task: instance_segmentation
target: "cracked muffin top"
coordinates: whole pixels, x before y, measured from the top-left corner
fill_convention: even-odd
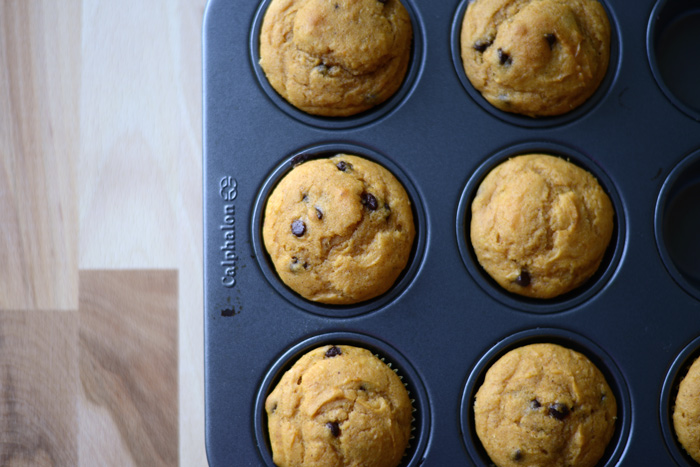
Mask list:
[[[353,304],[379,296],[391,288],[409,261],[415,235],[415,229],[410,199],[400,182],[383,166],[358,156],[341,154],[332,158],[310,160],[294,167],[278,184],[268,198],[263,221],[263,238],[266,249],[280,278],[286,285],[306,299],[327,304]]]
[[[260,64],[271,86],[292,105],[307,113],[322,116],[350,116],[367,110],[385,101],[399,89],[406,73],[411,53],[412,27],[409,15],[399,0],[273,0],[266,11],[260,35]]]
[[[408,446],[412,428],[413,408],[406,388],[397,374],[385,363],[365,348],[343,345],[327,345],[313,350],[302,356],[283,377],[267,398],[265,406],[268,417],[268,429],[275,464],[280,467],[343,467],[352,466],[375,467],[396,467],[400,462]]]
[[[513,157],[494,168],[482,181],[473,200],[470,232],[471,242],[480,265],[504,289],[523,296],[545,299],[556,297],[570,291],[583,284],[597,271],[610,242],[614,228],[614,209],[608,196],[593,176],[585,170],[559,157],[542,154],[529,154]]]
[[[585,355],[555,344],[544,343],[528,345],[514,349],[503,356],[487,371],[484,382],[476,394],[474,407],[476,432],[482,444],[493,462],[500,467],[536,466],[541,467],[594,467],[601,458],[614,433],[617,414],[617,403],[614,395],[600,370]]]
[[[563,115],[583,104],[598,88],[607,71],[610,54],[610,24],[605,10],[597,0],[475,0],[469,3],[463,21],[461,33],[461,55],[465,72],[470,82],[490,104],[503,111],[534,117]]]

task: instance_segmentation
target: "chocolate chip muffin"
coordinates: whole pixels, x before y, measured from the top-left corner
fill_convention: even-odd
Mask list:
[[[329,159],[315,159],[296,166],[276,185],[267,202],[263,224],[263,237],[265,246],[280,278],[286,285],[306,299],[327,304],[353,304],[374,298],[389,290],[404,269],[409,259],[415,235],[415,230],[410,199],[400,182],[386,169],[377,163],[353,155],[341,154]]]
[[[514,157],[496,167],[483,180],[472,203],[472,214],[470,230],[471,242],[478,261],[487,273],[501,286],[510,292],[529,297],[546,299],[556,297],[570,291],[583,284],[596,272],[604,256],[614,230],[614,209],[608,196],[592,175],[583,169],[558,157],[541,154],[530,154]]]
[[[474,0],[468,4],[461,31],[461,53],[464,69],[469,80],[488,102],[500,110],[534,117],[560,115],[575,109],[588,99],[600,85],[607,71],[610,53],[610,26],[605,10],[597,0]]]
[[[268,397],[265,406],[268,417],[268,429],[275,464],[280,467],[335,467],[352,466],[375,467],[394,467],[399,464],[408,445],[411,432],[413,408],[407,391],[397,374],[378,358],[366,349],[342,345],[336,346],[326,345],[303,355],[283,377]]]
[[[367,110],[385,101],[399,89],[407,70],[411,53],[412,27],[409,15],[399,0],[272,0],[263,20],[260,38],[260,64],[273,88],[292,105],[309,114],[325,116],[350,116]]]
[[[700,463],[700,399],[697,394],[700,394],[700,359],[697,358],[680,384],[673,411],[673,423],[675,431],[679,441],[688,454],[697,462]]]
[[[491,460],[500,467],[520,467],[527,466],[550,467],[592,467],[600,460],[614,433],[617,409],[616,400],[602,373],[582,354],[554,344],[531,344],[511,351],[499,359],[487,372],[483,383],[476,395],[474,406],[476,432]]]

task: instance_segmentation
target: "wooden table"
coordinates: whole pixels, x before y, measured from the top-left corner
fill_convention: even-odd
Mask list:
[[[0,466],[111,466],[206,465],[204,440],[202,265],[202,193],[201,27],[206,0],[0,0]]]

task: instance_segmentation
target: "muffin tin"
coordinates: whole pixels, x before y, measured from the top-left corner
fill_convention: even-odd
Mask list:
[[[273,466],[265,427],[264,400],[278,378],[302,352],[327,343],[348,343],[368,348],[395,366],[410,390],[416,406],[415,435],[402,466],[490,465],[473,430],[471,413],[474,394],[488,366],[508,349],[531,342],[558,342],[586,354],[605,373],[619,404],[617,431],[600,465],[697,465],[678,447],[670,421],[674,392],[689,363],[700,354],[700,150],[700,63],[692,57],[700,47],[700,4],[690,0],[604,0],[613,30],[611,63],[604,84],[584,106],[564,116],[536,119],[503,113],[489,106],[470,86],[460,65],[458,35],[467,1],[402,0],[413,20],[414,39],[410,72],[398,93],[381,106],[355,117],[326,118],[310,116],[291,107],[271,89],[257,63],[258,32],[268,1],[210,0],[204,19],[204,293],[206,438],[210,466]],[[278,279],[262,245],[261,228],[265,199],[274,185],[295,163],[340,152],[353,153],[379,162],[397,176],[412,198],[418,237],[408,266],[393,288],[380,298],[353,306],[327,306],[306,301],[286,288]],[[610,196],[616,209],[616,231],[600,271],[586,285],[558,299],[539,301],[506,294],[481,270],[471,250],[468,232],[471,199],[479,182],[492,167],[509,156],[534,151],[560,155],[592,172]]]

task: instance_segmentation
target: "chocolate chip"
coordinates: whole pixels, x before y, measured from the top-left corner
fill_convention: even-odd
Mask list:
[[[290,163],[293,167],[307,161],[308,157],[307,155],[303,154],[299,154],[291,159]]]
[[[319,220],[322,220],[323,218],[323,213],[320,208],[316,207],[315,209],[316,211],[316,215]]]
[[[340,436],[340,431],[339,424],[336,422],[329,422],[325,425],[330,431],[332,435],[332,436],[336,438]]]
[[[545,39],[549,45],[550,49],[552,48],[557,41],[557,37],[552,33],[548,33],[544,34],[544,36]]]
[[[306,262],[301,262],[297,257],[293,257],[291,262],[290,267],[291,272],[299,272],[303,269],[308,269],[308,263]]]
[[[376,198],[372,194],[368,193],[362,193],[361,198],[361,203],[367,208],[372,211],[374,211],[378,209],[378,202]]]
[[[328,73],[329,68],[324,64],[319,64],[321,65],[318,65],[314,68],[317,72],[323,76],[326,76]]]
[[[535,410],[540,408],[541,407],[541,403],[536,399],[533,399],[530,403],[530,405],[531,409]]]
[[[509,54],[505,52],[500,48],[496,51],[498,52],[499,63],[502,65],[508,66],[512,64],[512,58]]]
[[[564,420],[568,416],[570,412],[569,408],[564,404],[560,403],[556,403],[549,406],[547,410],[547,415],[548,415],[560,421]]]
[[[531,281],[531,277],[529,273],[525,270],[521,270],[521,272],[519,276],[515,279],[515,283],[523,287],[526,287],[530,285]]]
[[[339,161],[336,165],[336,166],[340,171],[344,172],[352,169],[352,164],[348,163],[344,161]]]
[[[327,358],[332,358],[342,354],[341,349],[336,346],[332,346],[326,351],[325,356]]]
[[[520,461],[522,460],[524,456],[522,451],[520,449],[516,449],[512,454],[511,458],[512,458],[513,461]]]
[[[306,226],[305,224],[302,220],[298,219],[292,222],[291,227],[292,234],[296,236],[296,237],[300,237],[304,235],[306,231]]]
[[[491,39],[479,39],[473,44],[473,48],[478,52],[482,53],[489,47],[493,44],[493,40]]]

